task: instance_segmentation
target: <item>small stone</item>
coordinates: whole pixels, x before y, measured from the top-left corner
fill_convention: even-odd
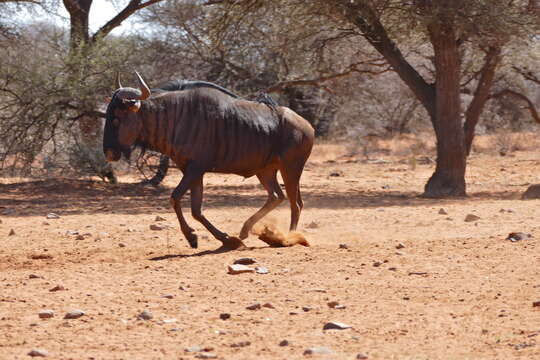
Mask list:
[[[540,184],[534,184],[529,186],[522,196],[522,199],[539,199],[540,197]]]
[[[61,217],[58,214],[54,213],[48,213],[46,216],[47,219],[58,219]]]
[[[368,359],[368,356],[362,353],[360,353],[356,355],[356,359],[359,360],[364,360]]]
[[[257,262],[254,258],[244,257],[246,258],[240,258],[234,261],[234,264],[249,265],[253,264]]]
[[[279,344],[279,346],[284,347],[284,346],[288,346],[290,344],[288,340],[282,340]]]
[[[77,235],[75,239],[78,240],[83,240],[85,239],[84,235],[80,234],[78,235]]]
[[[540,307],[540,301],[536,301],[534,302],[533,303],[533,307]]]
[[[482,219],[478,216],[473,214],[467,214],[464,220],[466,222],[472,222]]]
[[[251,345],[251,342],[249,341],[243,341],[235,343],[234,343],[229,346],[235,348],[241,347],[245,347]]]
[[[39,318],[44,319],[46,319],[54,317],[54,311],[52,310],[43,310],[38,313]]]
[[[66,233],[66,235],[75,236],[75,235],[79,235],[79,231],[77,230],[67,230]]]
[[[52,259],[53,257],[52,255],[48,254],[34,254],[29,257],[34,260],[39,260]]]
[[[153,318],[153,314],[149,311],[147,310],[145,310],[141,312],[137,317],[138,320],[151,320]]]
[[[165,225],[157,224],[151,224],[150,227],[150,229],[156,231],[160,231],[166,229],[166,226]]]
[[[192,352],[199,352],[203,351],[203,348],[199,346],[190,346],[192,347],[185,348],[184,351],[187,352],[191,353]]]
[[[438,214],[443,215],[448,215],[447,211],[443,208],[441,208],[438,212]]]
[[[221,320],[227,320],[231,318],[231,314],[227,313],[221,313],[219,316]]]
[[[41,278],[41,277],[35,274],[30,274],[29,277],[29,279],[34,279]]]
[[[64,319],[76,319],[82,317],[85,313],[84,311],[76,309],[69,312],[64,316]]]
[[[255,267],[255,272],[259,274],[268,274],[269,272],[269,271],[266,267],[262,266],[257,266],[259,267]]]
[[[259,310],[261,309],[261,305],[260,303],[256,303],[246,307],[246,309],[251,310]]]
[[[307,306],[303,306],[305,307],[302,307],[302,309],[304,312],[308,312],[312,310],[312,308]]]
[[[234,275],[244,273],[253,273],[255,270],[247,266],[239,264],[228,265],[228,273]]]
[[[405,248],[405,245],[401,244],[403,243],[398,243],[398,245],[396,245],[396,249],[401,249]]]
[[[270,303],[266,303],[262,305],[262,307],[271,309],[275,309],[275,307]]]
[[[339,249],[349,249],[349,246],[347,244],[343,243],[344,244],[339,244]]]
[[[170,319],[166,319],[162,320],[163,324],[165,324],[174,323],[178,321],[176,318],[172,318]]]
[[[306,349],[303,353],[303,355],[329,355],[333,353],[334,352],[330,349],[325,347],[313,347]]]
[[[373,265],[374,267],[378,267],[382,265],[382,263],[378,261],[374,262]]]
[[[532,235],[521,232],[512,232],[507,236],[506,240],[510,240],[511,242],[515,242],[530,238],[532,237]]]
[[[56,285],[56,286],[48,290],[51,292],[53,292],[65,290],[65,287],[62,285]]]
[[[165,294],[161,296],[161,298],[172,299],[174,298],[174,295],[170,294]]]
[[[343,176],[343,173],[340,171],[334,171],[330,173],[329,176],[332,177],[338,177]]]
[[[166,221],[166,219],[158,215],[155,217],[155,221]]]
[[[327,306],[334,309],[335,308],[340,305],[338,301],[331,301],[327,303]]]
[[[28,354],[29,356],[34,357],[46,357],[48,356],[48,352],[46,350],[40,349],[32,349]]]
[[[121,248],[124,248],[126,245],[124,243],[120,243],[117,245]]]
[[[205,359],[213,359],[217,358],[217,355],[213,353],[209,352],[201,352],[195,356],[196,358]]]
[[[12,236],[16,234],[15,233],[14,229],[10,229],[10,231],[8,235],[8,236]]]
[[[137,231],[135,229],[131,228],[127,228],[126,231],[131,233]]]
[[[323,330],[342,330],[351,328],[351,326],[344,323],[338,322],[328,322],[323,326]]]

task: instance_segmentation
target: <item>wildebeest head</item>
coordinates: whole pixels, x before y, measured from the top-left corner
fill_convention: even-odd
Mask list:
[[[103,149],[105,156],[108,161],[115,161],[119,160],[122,154],[128,159],[132,148],[134,144],[139,136],[142,128],[142,123],[137,114],[141,106],[141,101],[147,99],[152,93],[140,75],[136,71],[136,75],[139,83],[139,89],[127,87],[123,87],[120,83],[118,74],[116,79],[117,89],[113,94],[112,98],[108,105],[106,113],[106,121],[104,130]]]

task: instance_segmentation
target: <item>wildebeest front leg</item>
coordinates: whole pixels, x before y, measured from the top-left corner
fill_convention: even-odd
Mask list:
[[[191,204],[192,216],[201,223],[205,226],[205,227],[215,238],[223,243],[223,246],[232,249],[236,249],[241,248],[246,246],[238,239],[233,237],[229,237],[229,235],[219,230],[210,223],[202,213],[203,185],[203,175],[200,178],[194,181],[191,190]]]
[[[201,178],[204,172],[198,169],[193,166],[188,166],[184,172],[184,175],[179,184],[172,193],[171,198],[171,204],[175,211],[180,224],[181,229],[188,242],[192,248],[197,248],[198,244],[197,240],[197,236],[192,228],[186,222],[182,212],[181,205],[181,199],[188,189],[190,189],[194,181],[195,181],[199,178]]]
[[[276,169],[267,169],[257,175],[259,180],[268,193],[268,197],[266,202],[260,210],[259,210],[246,221],[243,226],[239,235],[240,239],[244,239],[248,237],[249,232],[255,224],[257,222],[280,204],[285,198],[276,177],[277,171]]]

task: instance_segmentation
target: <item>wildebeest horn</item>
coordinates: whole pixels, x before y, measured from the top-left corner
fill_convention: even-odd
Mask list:
[[[141,93],[142,93],[138,100],[144,100],[148,98],[151,94],[151,92],[149,88],[142,78],[139,74],[138,72],[135,72],[139,82]]]
[[[116,82],[115,80],[117,88],[117,89],[122,88],[122,86],[120,82],[120,75],[118,71],[116,74]]]

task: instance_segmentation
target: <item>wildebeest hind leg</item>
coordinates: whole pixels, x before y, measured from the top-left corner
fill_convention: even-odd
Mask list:
[[[192,166],[188,166],[185,171],[182,179],[178,186],[176,187],[171,196],[171,204],[175,211],[180,224],[181,229],[188,242],[192,248],[197,248],[198,244],[197,240],[197,236],[194,231],[187,223],[183,215],[181,207],[181,199],[188,189],[192,187],[193,182],[202,177],[203,171],[196,169]]]
[[[276,178],[277,170],[270,168],[263,171],[257,174],[257,177],[268,193],[268,197],[266,202],[261,209],[260,209],[245,222],[241,230],[239,237],[240,239],[244,239],[248,237],[249,232],[255,224],[257,222],[280,204],[285,198],[285,197]]]
[[[299,183],[300,179],[303,169],[303,164],[299,166],[295,164],[286,164],[282,167],[281,172],[284,182],[287,195],[289,199],[291,210],[291,216],[290,231],[296,230],[303,204],[300,194]]]
[[[217,239],[223,243],[223,246],[232,249],[237,249],[245,246],[240,240],[233,238],[229,237],[227,234],[222,232],[212,225],[206,218],[202,213],[203,185],[203,177],[201,176],[198,180],[194,181],[191,190],[191,204],[192,216],[198,221],[203,224],[208,231]]]

